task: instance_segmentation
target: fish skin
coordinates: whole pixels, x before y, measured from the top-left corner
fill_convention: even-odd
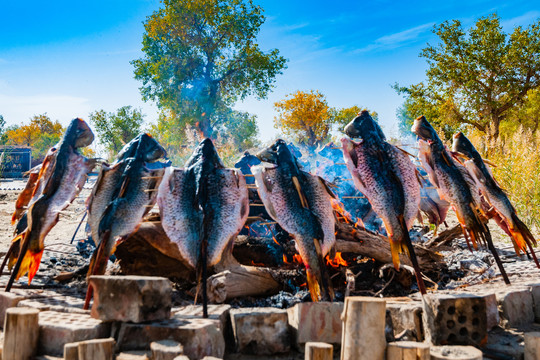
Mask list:
[[[384,135],[378,124],[371,117],[367,111],[363,111],[360,115],[351,122],[345,129],[346,133],[363,138],[359,143],[346,138],[341,139],[344,151],[344,158],[356,186],[368,199],[374,210],[383,221],[391,243],[393,263],[395,267],[399,269],[399,253],[403,251],[408,252],[407,241],[411,242],[408,233],[419,211],[420,195],[420,185],[416,173],[416,168],[407,154],[385,141]]]
[[[30,283],[38,269],[44,246],[45,237],[58,221],[60,211],[68,207],[82,189],[86,180],[88,172],[92,170],[95,165],[95,160],[86,158],[78,153],[78,148],[89,145],[93,140],[94,136],[87,124],[83,120],[76,118],[70,123],[62,139],[56,147],[51,149],[46,157],[36,182],[33,186],[33,194],[27,213],[27,228],[15,238],[14,242],[21,240],[25,242],[21,247],[21,251],[24,251],[24,256],[19,265],[19,269],[13,275],[17,280],[28,272],[28,278]]]
[[[504,190],[499,186],[487,164],[485,164],[481,156],[466,136],[459,131],[453,137],[453,151],[457,152],[466,156],[469,159],[463,162],[465,166],[474,179],[477,186],[490,205],[494,208],[502,220],[503,224],[497,221],[502,228],[509,233],[514,245],[517,254],[522,250],[525,254],[527,246],[531,247],[537,243],[530,231],[522,221],[518,217],[515,209]]]
[[[284,140],[278,140],[275,144],[257,155],[261,159],[275,163],[274,168],[267,165],[259,165],[252,168],[260,197],[269,214],[281,227],[294,236],[296,245],[307,271],[308,283],[313,301],[325,301],[332,300],[333,294],[326,270],[324,262],[324,257],[335,243],[335,220],[331,200],[334,196],[320,177],[312,175],[299,169],[295,159],[290,152]],[[296,180],[299,185],[299,191],[294,184]]]
[[[162,218],[161,223],[167,235],[178,247],[180,252],[189,265],[196,269],[200,266],[201,248],[203,240],[207,242],[207,266],[213,266],[219,262],[224,251],[231,245],[235,235],[239,233],[247,218],[249,211],[248,191],[244,177],[237,170],[225,168],[215,148],[210,139],[204,139],[187,162],[184,169],[172,168],[168,169],[158,191],[158,204]]]
[[[90,223],[92,234],[96,234],[96,224],[97,222],[97,233],[98,245],[92,257],[89,268],[88,275],[101,275],[105,273],[108,258],[114,252],[117,238],[123,239],[137,230],[143,218],[150,210],[150,206],[156,204],[157,190],[165,169],[150,170],[146,166],[146,162],[156,160],[167,153],[149,134],[141,134],[126,145],[111,168],[102,172],[102,177],[96,185],[96,189],[89,203],[89,209],[92,219]],[[99,217],[99,222],[95,221]]]

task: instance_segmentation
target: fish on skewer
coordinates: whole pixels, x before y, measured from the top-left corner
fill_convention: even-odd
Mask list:
[[[123,148],[112,168],[102,170],[100,178],[96,183],[89,202],[89,223],[92,228],[92,234],[96,233],[95,229],[97,226],[97,240],[98,244],[91,259],[87,276],[104,274],[108,259],[115,250],[117,241],[122,241],[137,230],[142,220],[156,200],[157,190],[164,172],[164,168],[150,169],[148,163],[154,162],[165,156],[166,152],[160,144],[148,134],[140,134]],[[92,287],[88,286],[84,309],[88,308],[92,293]]]
[[[167,169],[162,182],[159,188],[157,200],[161,216],[161,223],[166,234],[178,247],[179,251],[190,266],[195,269],[198,286],[202,285],[203,301],[203,316],[207,317],[206,271],[207,267],[215,265],[220,261],[224,251],[230,251],[235,237],[241,230],[248,216],[249,210],[249,201],[246,180],[239,170],[225,168],[211,140],[205,138],[199,145],[183,169],[171,168]]]
[[[421,198],[419,206],[420,210],[427,215],[429,223],[435,225],[435,229],[433,235],[435,237],[438,229],[441,224],[444,223],[451,204],[440,198],[436,189],[430,181],[422,176],[423,169],[420,165],[417,169],[420,173],[421,177],[420,182],[421,186],[420,191]]]
[[[487,219],[482,210],[480,192],[471,176],[465,167],[458,163],[447,150],[434,129],[424,116],[420,116],[414,122],[412,130],[419,138],[419,157],[429,176],[430,180],[437,188],[441,198],[451,203],[459,221],[468,244],[470,239],[474,248],[477,249],[478,242],[485,243],[493,255],[505,282],[509,284],[510,282],[495,248],[487,224]]]
[[[331,202],[331,198],[336,198],[323,179],[300,170],[296,160],[283,140],[277,140],[273,145],[257,154],[262,161],[272,164],[260,165],[252,167],[259,194],[268,213],[281,227],[294,236],[297,249],[306,268],[307,284],[313,301],[332,301],[334,293],[323,257],[329,252],[335,242],[335,219]]]
[[[399,269],[399,253],[403,252],[408,253],[412,263],[420,292],[425,295],[426,290],[412,243],[408,232],[418,215],[420,199],[420,185],[416,168],[407,154],[398,148],[388,143],[382,130],[370,115],[368,111],[363,111],[345,127],[345,133],[352,138],[360,138],[359,143],[344,137],[341,141],[344,152],[344,158],[356,186],[366,197],[377,214],[382,219],[390,241],[394,268]]]
[[[467,159],[464,164],[471,174],[482,194],[492,208],[495,213],[495,219],[502,229],[509,234],[512,240],[516,253],[520,255],[520,252],[527,253],[527,247],[529,248],[536,264],[540,269],[540,265],[537,259],[533,248],[537,243],[529,229],[518,217],[515,209],[504,190],[500,186],[495,179],[490,169],[481,156],[466,136],[459,131],[453,137],[453,143],[452,150],[463,156]]]
[[[25,203],[29,204],[26,215],[27,227],[13,240],[13,244],[20,242],[20,248],[12,275],[6,287],[6,291],[9,291],[14,281],[28,273],[28,282],[30,283],[38,270],[44,247],[44,240],[46,236],[58,221],[60,212],[68,207],[82,189],[88,174],[94,167],[96,162],[94,159],[88,159],[78,153],[78,149],[89,145],[93,142],[94,136],[87,124],[81,119],[77,118],[72,120],[60,142],[48,152],[36,178],[34,171],[29,178],[30,183],[21,195],[21,202],[17,202],[17,208],[12,219],[16,220],[20,217],[19,206]],[[33,189],[30,197],[30,189]],[[11,255],[9,251],[7,257]]]

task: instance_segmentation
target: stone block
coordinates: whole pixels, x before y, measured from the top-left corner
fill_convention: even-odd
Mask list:
[[[223,357],[225,350],[225,342],[216,320],[202,319],[188,319],[182,320],[174,318],[167,320],[144,323],[145,324],[129,323],[122,323],[119,330],[117,340],[118,351],[142,350],[147,350],[150,343],[156,341],[167,339],[176,341],[184,345],[184,354],[193,360],[198,359],[208,355]]]
[[[290,347],[290,342],[287,311],[274,308],[245,308],[241,309],[232,309],[230,312],[231,322],[236,349],[240,353],[263,354],[270,355],[289,351]]]
[[[146,351],[128,351],[126,352],[122,352],[117,354],[116,356],[116,360],[150,360],[151,358],[150,354]]]
[[[287,310],[289,323],[295,345],[300,351],[304,351],[306,342],[321,342],[339,345],[341,343],[342,325],[340,317],[343,310],[343,302],[315,302],[317,303],[310,302],[308,303],[299,303]]]
[[[482,360],[483,358],[482,351],[472,346],[432,346],[430,350],[431,356],[431,360]]]
[[[73,313],[90,314],[90,310],[83,310],[82,308],[84,304],[84,299],[68,296],[56,295],[51,297],[39,297],[27,299],[20,301],[16,306],[29,307],[38,309],[41,311],[72,312]]]
[[[18,294],[10,292],[0,291],[0,327],[2,327],[3,329],[6,310],[9,308],[17,306],[19,302],[25,299],[25,296]]]
[[[501,325],[506,328],[517,327],[530,324],[534,322],[535,316],[533,305],[533,298],[531,288],[527,287],[507,287],[496,293],[497,300],[501,319]]]
[[[152,356],[152,360],[174,360],[174,358],[180,355],[183,355],[183,346],[179,343],[175,341],[171,340],[159,340],[161,341],[152,342],[150,345]]]
[[[40,335],[38,345],[38,353],[58,356],[62,356],[65,344],[70,343],[99,338],[107,338],[110,334],[110,325],[99,320],[92,318],[87,314],[69,313],[65,313],[50,311],[42,311],[39,315],[39,327]]]
[[[422,316],[423,310],[421,302],[405,302],[387,301],[386,306],[386,316],[391,318],[391,322],[393,327],[393,333],[394,337],[408,333],[417,341],[424,341],[424,334],[422,322]]]
[[[533,306],[534,310],[535,322],[540,323],[540,284],[534,284],[532,285],[531,286],[531,293],[533,300]]]
[[[215,320],[219,328],[222,332],[226,329],[229,322],[229,312],[232,306],[224,304],[208,304],[208,320]],[[185,320],[202,319],[202,305],[190,305],[182,307],[174,308],[171,310],[172,316],[170,317],[181,320]]]
[[[94,290],[94,299],[91,311],[91,317],[105,321],[113,321],[132,322],[136,323],[148,321],[158,321],[170,318],[172,288],[171,283],[168,279],[160,277],[136,276],[92,276],[89,281]]]
[[[487,303],[485,297],[469,294],[446,295],[442,294],[429,294],[424,297],[424,311],[423,321],[426,340],[436,345],[479,345],[486,342],[487,337]]]

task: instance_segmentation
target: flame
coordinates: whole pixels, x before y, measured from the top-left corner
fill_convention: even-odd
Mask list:
[[[354,225],[355,228],[358,228],[365,229],[365,224],[363,222],[361,218],[357,218],[357,220],[355,224]]]
[[[341,252],[336,252],[336,254],[333,260],[330,259],[329,255],[326,256],[327,264],[328,265],[332,267],[337,268],[340,266],[348,266],[348,264],[342,257]]]
[[[289,264],[291,263],[287,261],[287,258],[285,254],[283,254],[283,263],[285,264]]]
[[[280,245],[281,247],[281,245],[276,239],[273,235],[272,237],[273,241],[278,245]]]
[[[301,287],[306,287],[307,285],[307,283],[304,283],[299,286]]]
[[[302,257],[298,254],[294,254],[293,257],[293,261],[294,263],[303,264],[303,262]]]
[[[332,199],[331,202],[333,208],[335,212],[341,216],[346,223],[353,223],[351,214],[347,211],[345,209],[343,205],[340,201],[336,199]]]
[[[266,265],[262,263],[256,263],[252,260],[251,259],[251,264],[252,266],[256,266],[261,267]]]

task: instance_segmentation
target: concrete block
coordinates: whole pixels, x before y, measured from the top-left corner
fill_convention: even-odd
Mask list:
[[[161,341],[152,342],[150,345],[152,356],[152,360],[174,360],[174,358],[180,355],[183,355],[183,346],[179,343],[175,341],[171,340],[159,340]]]
[[[403,302],[387,301],[386,306],[386,316],[391,317],[391,321],[393,328],[393,334],[395,337],[408,331],[416,341],[424,341],[424,334],[422,320],[423,307],[421,302]]]
[[[175,318],[167,320],[144,323],[145,324],[129,323],[122,323],[118,332],[117,351],[143,350],[147,350],[150,343],[156,341],[167,339],[176,341],[184,345],[184,354],[188,356],[192,360],[201,358],[208,355],[223,357],[225,350],[225,342],[216,320],[202,319],[190,319],[180,320]]]
[[[215,320],[218,327],[222,332],[227,328],[230,319],[229,314],[231,307],[230,305],[222,304],[208,304],[208,320]],[[171,318],[182,320],[202,319],[202,305],[190,305],[182,307],[174,308],[171,311],[172,315]]]
[[[299,303],[287,310],[289,323],[295,345],[300,351],[304,351],[306,342],[321,342],[339,345],[341,341],[342,325],[340,317],[343,310],[343,302],[318,302],[314,303],[310,302],[308,303]]]
[[[231,309],[230,314],[233,334],[237,351],[242,353],[263,354],[270,355],[289,351],[290,347],[290,342],[287,311],[274,308],[244,308],[242,309]]]
[[[540,332],[530,332],[524,334],[524,343],[525,347],[524,352],[524,360],[537,360],[540,356]]]
[[[535,316],[533,305],[533,297],[530,287],[512,287],[507,287],[496,293],[497,300],[501,319],[501,325],[506,328],[517,327],[530,324],[534,322]]]
[[[110,334],[110,325],[99,320],[91,318],[88,314],[65,313],[50,311],[43,311],[39,313],[39,327],[40,335],[38,345],[38,353],[58,356],[62,356],[65,344],[70,343],[99,338],[107,338]]]
[[[540,284],[534,284],[532,285],[531,286],[531,293],[533,300],[533,305],[535,320],[535,322],[540,323]]]
[[[10,292],[0,291],[0,327],[3,328],[4,324],[5,314],[7,309],[12,307],[16,307],[18,303],[27,297],[14,293]]]
[[[432,346],[430,350],[431,356],[431,360],[482,360],[483,358],[482,351],[472,346]]]
[[[82,308],[84,304],[84,299],[68,296],[56,295],[51,297],[39,297],[27,299],[20,301],[16,306],[29,307],[38,309],[41,311],[72,312],[73,313],[90,314],[90,310],[83,310]]]
[[[91,317],[105,321],[113,321],[132,322],[136,323],[148,321],[164,320],[170,318],[172,288],[171,283],[168,279],[160,277],[138,276],[92,276],[89,281],[94,290],[94,299],[91,311]]]
[[[128,351],[126,352],[122,352],[117,354],[116,356],[116,360],[150,360],[151,358],[150,353],[145,351]]]
[[[429,294],[424,297],[424,312],[423,321],[426,340],[436,345],[479,345],[486,342],[487,337],[487,303],[485,297],[469,294],[446,295],[442,294]]]

